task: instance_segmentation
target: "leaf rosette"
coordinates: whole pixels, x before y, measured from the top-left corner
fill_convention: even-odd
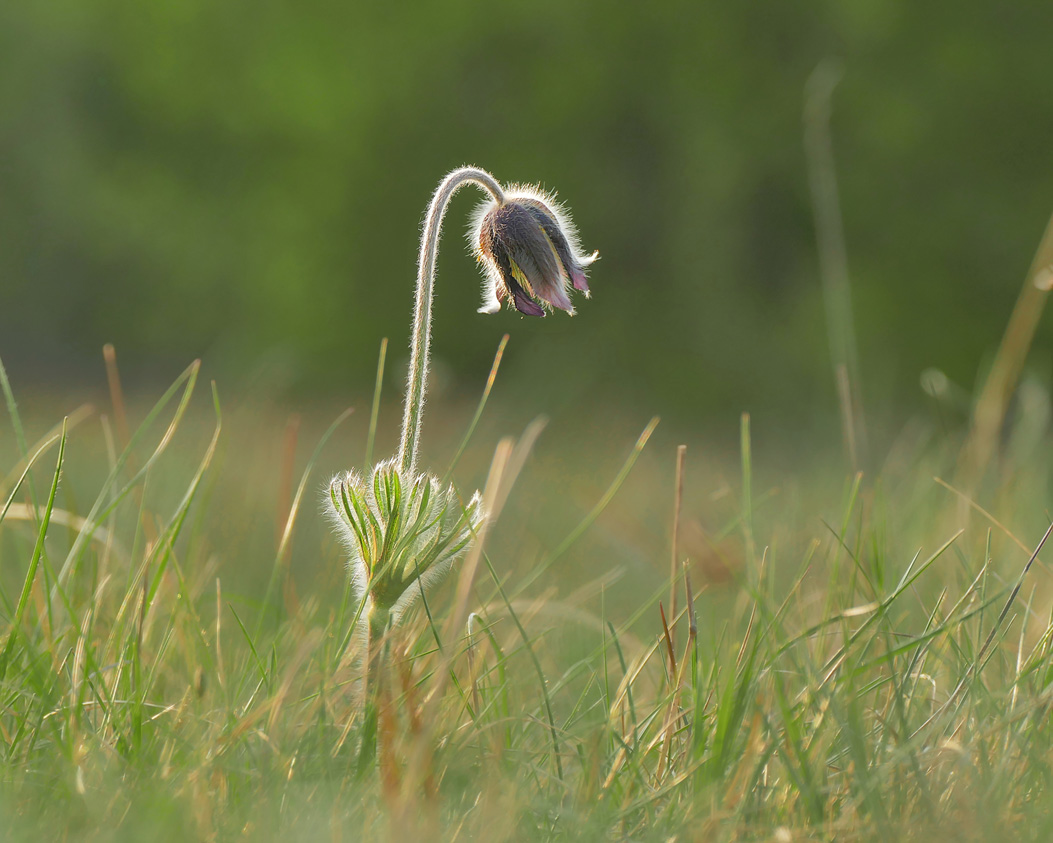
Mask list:
[[[368,592],[375,607],[400,616],[422,592],[444,576],[456,559],[466,551],[485,518],[480,495],[476,492],[467,503],[462,502],[453,485],[444,486],[436,477],[426,473],[407,474],[399,469],[394,459],[376,465],[367,480],[352,470],[334,477],[329,486],[328,507],[338,533],[349,553],[348,568],[358,593]]]

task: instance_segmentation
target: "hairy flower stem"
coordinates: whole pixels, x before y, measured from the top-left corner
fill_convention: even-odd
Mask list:
[[[365,710],[362,737],[358,761],[357,774],[362,777],[369,773],[375,766],[377,750],[377,738],[379,711],[383,701],[384,685],[388,656],[388,647],[387,636],[390,619],[390,611],[373,602],[367,616],[368,633],[365,681]]]
[[[411,356],[399,455],[399,467],[410,476],[415,473],[429,364],[431,331],[431,318],[436,260],[444,215],[450,198],[464,183],[473,182],[487,192],[500,204],[505,200],[501,185],[488,173],[475,167],[463,167],[452,172],[445,177],[434,194],[428,209],[419,255],[415,311],[411,347]]]

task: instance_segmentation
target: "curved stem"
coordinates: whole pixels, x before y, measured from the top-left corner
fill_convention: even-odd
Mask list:
[[[443,179],[432,198],[427,214],[419,255],[415,311],[411,344],[411,355],[399,457],[399,468],[410,476],[415,472],[429,363],[431,331],[431,316],[436,259],[444,214],[449,200],[459,187],[468,182],[474,183],[487,192],[499,203],[504,202],[504,194],[500,184],[488,173],[475,167],[464,167],[453,171]]]

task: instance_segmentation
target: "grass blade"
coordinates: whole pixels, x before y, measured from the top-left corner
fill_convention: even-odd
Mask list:
[[[7,640],[3,651],[0,655],[0,683],[5,679],[15,641],[18,636],[40,559],[44,549],[44,544],[57,491],[64,461],[66,441],[66,430],[64,425],[60,436],[58,457],[47,504],[44,511],[33,552]]]

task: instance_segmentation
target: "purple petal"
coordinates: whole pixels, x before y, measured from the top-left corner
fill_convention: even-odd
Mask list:
[[[574,289],[587,293],[589,289],[583,267],[593,259],[582,261],[575,255],[565,234],[559,226],[555,217],[538,204],[534,204],[530,206],[534,217],[544,232],[548,237],[561,265],[563,271],[570,280]]]
[[[494,243],[493,257],[500,273],[502,283],[497,286],[496,292],[499,300],[503,301],[506,297],[510,297],[516,309],[526,315],[545,317],[544,311],[530,296],[517,281],[512,270],[512,263],[502,243],[498,241]]]
[[[534,297],[566,311],[573,312],[573,307],[566,293],[564,279],[557,264],[555,255],[544,233],[538,230],[538,235],[543,241],[543,251],[536,253],[519,250],[515,253],[515,262],[529,286],[528,288]],[[547,271],[538,264],[548,264]]]
[[[525,290],[517,284],[512,291],[512,298],[515,307],[521,314],[539,317],[544,317],[545,313],[543,309],[529,297]]]

